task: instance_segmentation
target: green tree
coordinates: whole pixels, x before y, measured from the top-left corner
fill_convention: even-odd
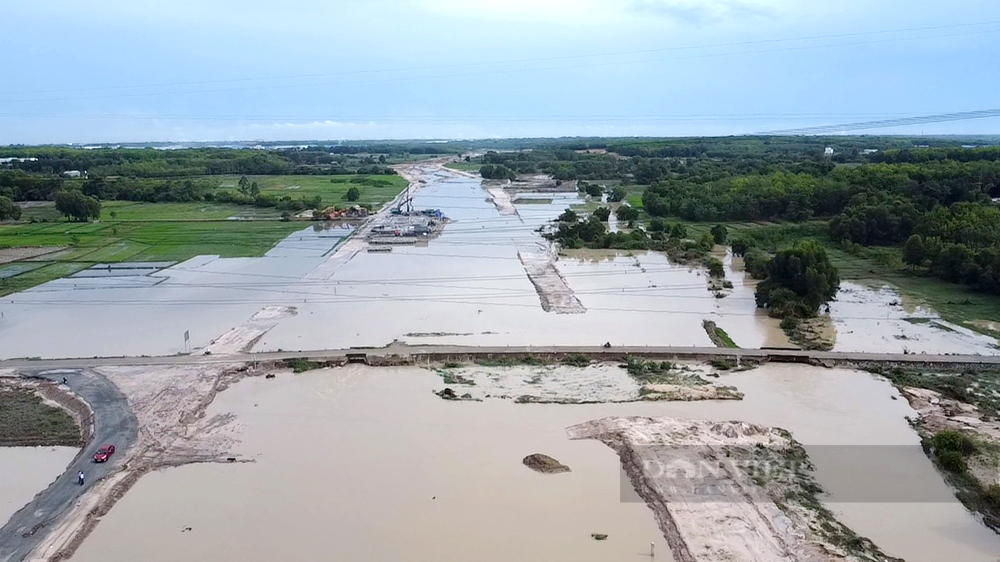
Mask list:
[[[663,233],[666,229],[666,225],[665,221],[661,218],[654,218],[650,220],[649,227],[649,232],[658,232]]]
[[[616,209],[615,214],[618,220],[627,222],[636,221],[639,217],[639,211],[629,205],[622,205]]]
[[[250,184],[250,180],[244,175],[239,178],[238,185],[239,192],[245,195],[249,193]]]
[[[728,231],[725,225],[719,224],[713,227],[710,232],[714,239],[716,244],[725,244],[728,238]]]
[[[601,207],[594,210],[593,215],[603,222],[608,221],[611,213],[610,209],[606,207]]]
[[[346,199],[352,202],[357,201],[360,197],[360,192],[358,188],[353,186],[349,188],[346,194]]]
[[[627,193],[625,189],[621,187],[614,187],[610,192],[608,196],[608,202],[619,202],[624,200],[627,195]]]
[[[78,191],[63,190],[57,193],[55,197],[55,205],[57,210],[65,216],[77,221],[86,221],[91,219],[95,220],[100,217],[101,204],[97,199],[84,195]]]
[[[677,223],[672,226],[670,232],[670,238],[677,239],[683,239],[687,237],[687,229],[683,224]]]
[[[13,203],[13,201],[9,198],[4,196],[0,196],[0,220],[18,220],[21,215],[21,208]]]
[[[260,190],[258,185],[256,181],[251,183],[249,190],[249,196],[255,198],[260,197]]]
[[[599,185],[593,184],[587,184],[584,189],[587,194],[592,197],[600,197],[603,193],[602,189]]]
[[[904,262],[913,266],[918,266],[922,265],[927,257],[927,249],[926,244],[922,236],[918,234],[914,234],[908,238],[904,246]]]
[[[567,208],[557,219],[558,222],[565,223],[574,223],[578,221],[579,217],[577,213],[571,209]]]
[[[789,249],[779,251],[767,264],[767,278],[759,284],[755,296],[758,307],[768,308],[770,315],[783,318],[789,316],[805,317],[814,316],[818,311],[820,306],[834,297],[839,289],[839,274],[830,261],[825,249],[816,241],[806,240]]]

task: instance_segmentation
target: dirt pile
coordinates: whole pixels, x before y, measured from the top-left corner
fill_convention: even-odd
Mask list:
[[[522,462],[526,466],[537,472],[548,474],[552,474],[570,472],[571,470],[568,466],[564,465],[555,459],[544,454],[536,453],[525,457]]]
[[[867,539],[859,537],[836,520],[815,498],[820,489],[812,478],[805,453],[786,431],[740,422],[718,422],[641,418],[607,418],[572,426],[566,430],[572,439],[598,439],[616,450],[636,492],[652,510],[676,560],[680,562],[776,562],[893,561]]]

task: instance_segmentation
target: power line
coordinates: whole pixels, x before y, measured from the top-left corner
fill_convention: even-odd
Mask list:
[[[964,112],[918,116],[904,118],[853,123],[838,125],[829,125],[805,128],[783,130],[759,133],[765,135],[816,135],[905,126],[990,118],[1000,116],[1000,108]]]

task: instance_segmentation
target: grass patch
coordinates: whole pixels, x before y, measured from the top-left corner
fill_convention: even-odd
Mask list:
[[[487,367],[500,367],[529,366],[543,366],[551,364],[547,359],[531,355],[521,356],[522,357],[512,356],[504,356],[497,359],[487,358],[482,358],[476,359],[475,363],[480,366]]]
[[[473,173],[478,173],[484,164],[472,162],[454,162],[446,165],[445,167],[455,170]]]
[[[292,358],[283,360],[283,363],[286,368],[290,368],[295,373],[301,373],[322,368],[325,366],[318,362],[310,361],[304,358]]]
[[[278,197],[291,197],[295,199],[308,199],[318,196],[322,199],[324,205],[347,204],[346,197],[347,191],[352,187],[358,188],[361,197],[354,204],[369,204],[376,208],[380,207],[391,200],[408,186],[408,182],[400,176],[379,175],[375,176],[340,175],[331,176],[295,175],[282,175],[280,176],[246,176],[252,182],[256,182],[262,194]],[[219,188],[231,191],[237,190],[240,176],[209,176],[202,179],[214,182]]]
[[[716,347],[725,348],[740,348],[732,339],[725,330],[720,327],[718,327],[714,321],[704,320],[703,322],[703,326],[713,343]]]
[[[589,366],[591,362],[589,358],[585,355],[581,354],[570,354],[562,359],[562,364],[581,368]]]
[[[81,432],[72,417],[62,409],[45,404],[40,397],[27,390],[13,389],[0,391],[0,446],[82,446]]]

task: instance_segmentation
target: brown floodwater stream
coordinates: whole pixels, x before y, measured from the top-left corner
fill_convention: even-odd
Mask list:
[[[431,393],[444,385],[435,373],[415,368],[377,369],[358,367],[245,380],[219,395],[211,410],[216,413],[234,412],[243,426],[240,454],[256,461],[248,464],[195,465],[149,474],[108,514],[73,559],[78,562],[336,560],[479,561],[629,560],[648,552],[651,540],[657,543],[657,559],[668,560],[668,551],[646,505],[621,502],[619,462],[612,451],[596,441],[568,441],[564,427],[604,416],[636,415],[747,421],[786,428],[807,445],[917,445],[917,437],[904,418],[913,412],[890,385],[862,372],[772,364],[753,371],[724,376],[722,382],[738,386],[747,395],[743,402],[598,404],[569,406],[516,404],[511,401],[446,402]],[[944,500],[931,503],[851,503],[830,505],[852,529],[875,540],[886,552],[914,562],[993,562],[1000,551],[1000,538],[981,525],[952,498],[927,458],[915,454],[904,467],[871,466],[858,484],[874,486],[899,478],[898,472],[931,491],[943,492]],[[574,472],[557,475],[539,475],[521,465],[523,456],[538,452],[548,454],[570,466]],[[839,488],[852,485],[836,474],[836,462],[817,457],[818,479]],[[608,541],[593,541],[590,533],[607,533]]]

